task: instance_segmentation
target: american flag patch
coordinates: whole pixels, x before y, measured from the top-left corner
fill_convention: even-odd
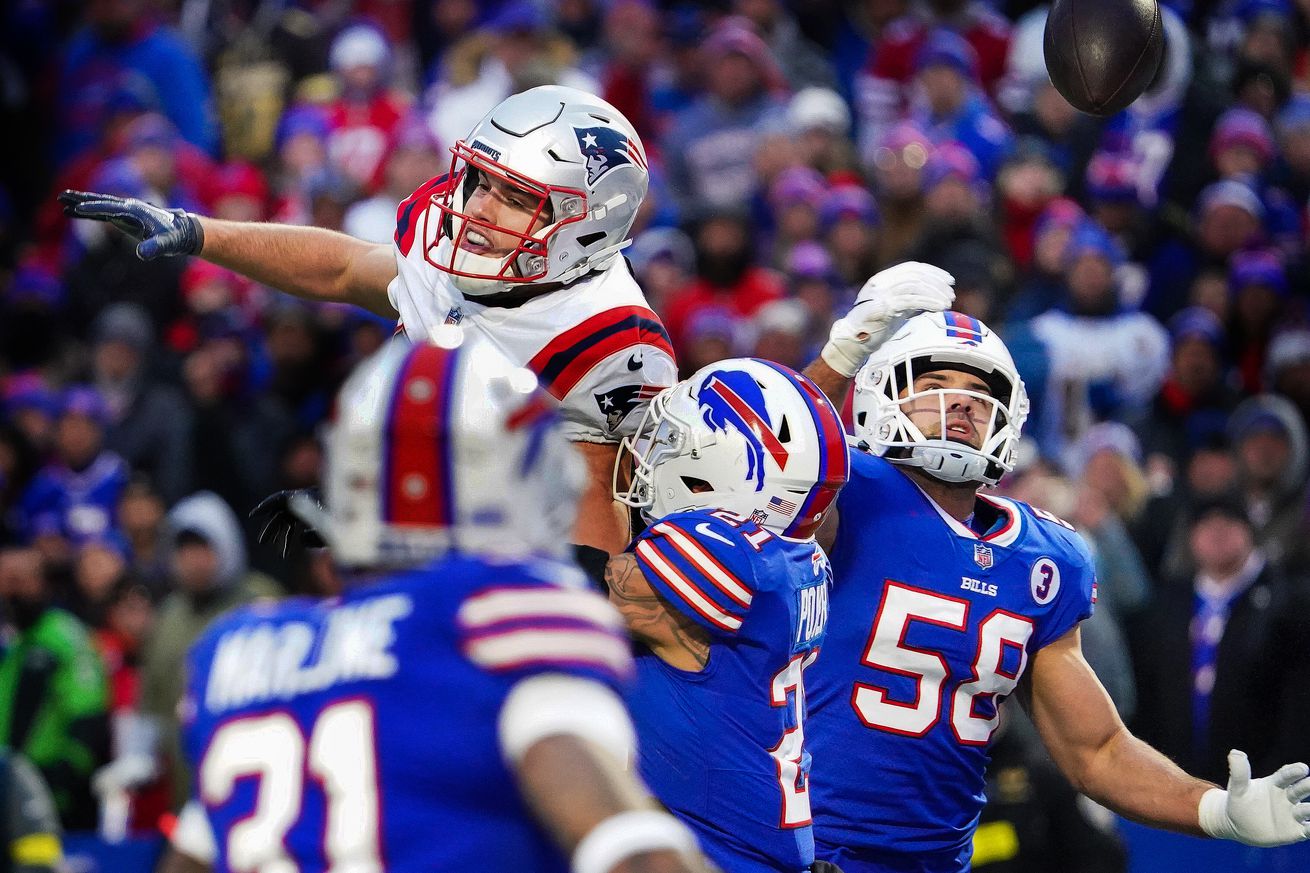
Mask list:
[[[768,501],[768,508],[772,511],[777,511],[784,514],[793,514],[797,508],[797,504],[775,496]]]

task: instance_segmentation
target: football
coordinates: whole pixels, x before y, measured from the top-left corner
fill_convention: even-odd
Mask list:
[[[1083,112],[1099,116],[1113,115],[1127,107],[1151,84],[1162,62],[1165,44],[1163,23],[1157,0],[1054,0],[1044,28],[1044,58],[1051,82],[1071,105]]]

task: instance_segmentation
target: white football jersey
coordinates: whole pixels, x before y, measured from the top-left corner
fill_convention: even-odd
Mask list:
[[[651,398],[678,379],[668,334],[621,258],[606,270],[587,276],[567,287],[533,298],[516,307],[491,307],[464,296],[446,274],[430,264],[425,256],[429,199],[445,182],[441,176],[426,183],[399,206],[395,239],[398,274],[388,288],[390,302],[399,314],[399,329],[411,338],[424,338],[440,324],[456,324],[464,329],[467,342],[492,344],[513,361],[535,371],[543,388],[560,402],[568,436],[579,442],[616,442],[636,428]]]

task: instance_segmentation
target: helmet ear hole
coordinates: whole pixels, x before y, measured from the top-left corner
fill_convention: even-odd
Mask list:
[[[712,484],[705,480],[695,477],[683,475],[679,478],[690,493],[702,493],[714,490]]]
[[[868,411],[861,411],[855,414],[855,421],[857,425],[862,427],[865,426],[867,419]]]

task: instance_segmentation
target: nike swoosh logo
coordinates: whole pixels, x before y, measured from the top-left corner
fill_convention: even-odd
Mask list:
[[[633,355],[627,360],[627,369],[630,371],[635,371],[642,368],[644,362]]]
[[[702,535],[719,541],[729,546],[735,546],[735,543],[712,530],[708,522],[703,522],[695,525],[695,530]]]

